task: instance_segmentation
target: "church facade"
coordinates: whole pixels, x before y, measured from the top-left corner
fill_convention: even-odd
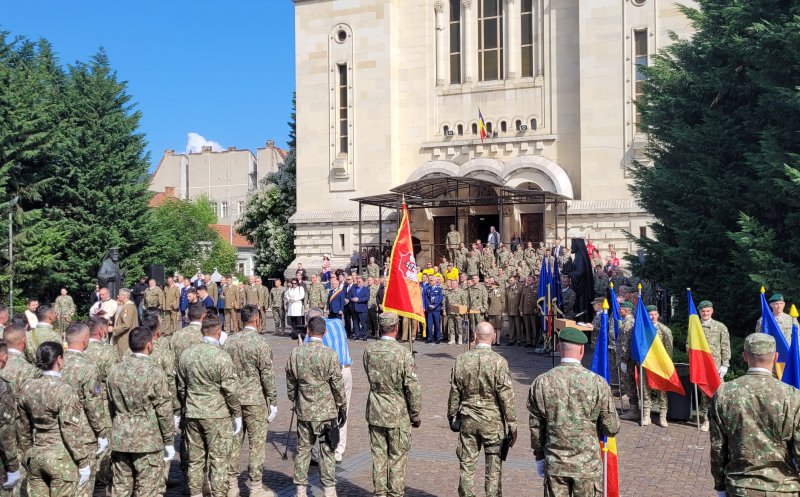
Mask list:
[[[296,261],[308,268],[319,268],[321,254],[331,254],[333,268],[344,264],[359,247],[394,237],[394,211],[384,209],[383,233],[378,233],[377,208],[365,207],[360,216],[363,222],[359,241],[359,208],[351,199],[381,194],[407,182],[442,176],[471,177],[510,187],[554,192],[568,198],[568,237],[592,238],[599,248],[613,244],[620,254],[635,249],[624,233],[646,234],[651,219],[630,197],[626,168],[635,160],[644,160],[645,136],[637,131],[636,105],[644,76],[639,69],[670,41],[670,32],[686,38],[692,31],[688,21],[670,0],[295,0],[297,113],[297,211],[291,220],[296,229]],[[448,225],[456,221],[463,238],[485,240],[490,225],[495,226],[506,244],[516,231],[524,240],[553,242],[560,213],[548,205],[480,206],[453,213],[451,208],[414,210],[411,225],[423,248],[417,262],[423,264],[444,244]]]

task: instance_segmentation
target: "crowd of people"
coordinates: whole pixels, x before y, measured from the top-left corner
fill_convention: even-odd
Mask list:
[[[412,428],[421,426],[421,389],[412,352],[399,342],[419,339],[418,323],[382,309],[388,268],[371,259],[360,271],[340,269],[311,274],[299,264],[286,288],[278,278],[269,289],[254,275],[246,283],[199,273],[189,279],[177,273],[162,286],[143,277],[133,289],[120,289],[114,300],[106,288],[96,288],[86,320],[75,320],[76,307],[65,288],[52,306],[31,299],[25,312],[9,319],[8,309],[0,306],[0,437],[4,495],[92,495],[96,487],[109,489],[114,497],[163,495],[176,445],[189,496],[238,497],[239,460],[245,436],[249,446],[247,484],[253,497],[275,495],[262,485],[266,435],[277,414],[276,370],[265,324],[272,317],[275,336],[289,335],[298,341],[285,366],[287,396],[293,407],[298,442],[293,479],[298,497],[307,496],[309,465],[316,460],[326,497],[336,496],[336,463],[344,459],[352,384],[350,342],[375,337],[363,352],[363,367],[370,387],[366,408],[376,496],[402,496]],[[447,415],[450,428],[459,434],[457,454],[460,462],[459,496],[472,496],[476,458],[484,450],[486,496],[501,496],[502,464],[517,438],[517,418],[509,364],[494,348],[505,334],[507,344],[531,347],[554,329],[542,317],[536,294],[541,263],[558,264],[562,275],[562,316],[576,318],[570,278],[574,255],[563,257],[560,242],[547,249],[517,242],[512,252],[497,240],[494,247],[458,247],[451,260],[428,264],[419,274],[429,343],[472,343],[452,365]],[[596,437],[617,434],[620,418],[650,424],[652,397],[656,399],[661,427],[667,425],[667,395],[645,385],[640,398],[631,351],[636,305],[646,305],[650,320],[671,355],[672,335],[655,306],[613,264],[610,278],[603,266],[594,266],[595,294],[591,334],[567,325],[557,335],[560,365],[534,379],[527,400],[532,448],[546,495],[593,495],[603,473]],[[800,415],[800,396],[774,383],[775,342],[764,333],[756,333],[745,341],[745,358],[752,368],[745,378],[724,385],[712,399],[701,392],[699,411],[702,431],[711,431],[714,485],[721,494],[742,487],[766,492],[800,483],[796,468],[783,464],[800,443],[786,421]],[[619,399],[628,398],[629,410],[619,417],[610,385],[581,366],[585,353],[597,343],[603,306],[611,285],[617,288],[620,319],[609,326],[608,345],[612,368],[619,374]],[[697,305],[702,328],[721,380],[727,374],[731,353],[728,327],[713,318],[713,303],[704,300]],[[775,293],[768,302],[789,344],[794,319],[785,314],[783,297]],[[759,471],[743,445],[761,443],[768,468]],[[776,435],[793,443],[774,443]],[[767,400],[784,399],[780,406]]]

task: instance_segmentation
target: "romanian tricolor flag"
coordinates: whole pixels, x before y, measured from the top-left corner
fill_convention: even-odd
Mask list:
[[[798,339],[798,325],[795,323],[792,328],[792,340],[781,379],[785,383],[800,389],[800,343]],[[790,312],[790,316],[796,320],[798,313],[796,306],[792,304]]]
[[[424,333],[426,323],[421,293],[421,289],[418,279],[418,269],[415,260],[407,206],[403,202],[402,209],[402,218],[396,239],[392,250],[383,303],[384,310],[394,312],[398,315],[419,321],[422,325]]]
[[[761,287],[761,316],[762,332],[769,334],[776,340],[776,350],[778,354],[778,358],[775,367],[775,371],[778,378],[781,379],[784,371],[785,364],[789,355],[789,345],[775,319],[771,309],[765,297],[765,288]]]
[[[647,370],[647,380],[650,387],[663,391],[672,391],[685,396],[685,393],[673,363],[666,350],[650,319],[643,302],[639,301],[636,306],[636,316],[631,347],[632,360]]]
[[[720,385],[721,381],[698,315],[695,305],[692,298],[691,290],[687,289],[687,294],[689,314],[688,333],[688,350],[690,373],[690,381],[698,386],[708,397],[712,397]]]
[[[601,456],[603,460],[603,468],[604,480],[603,478],[604,497],[619,497],[618,468],[617,450],[615,437],[604,437],[600,439]],[[610,386],[610,377],[608,351],[608,300],[605,300],[603,305],[604,311],[601,317],[601,326],[590,370],[602,377]]]
[[[488,135],[484,119],[480,110],[479,108],[479,119],[478,124],[480,137],[482,142]]]

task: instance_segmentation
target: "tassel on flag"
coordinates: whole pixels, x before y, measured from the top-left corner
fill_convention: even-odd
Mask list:
[[[604,475],[603,486],[604,490],[603,497],[619,497],[618,470],[618,462],[616,442],[615,437],[601,437],[600,442],[601,456],[603,460]],[[591,370],[600,376],[610,385],[610,376],[608,352],[608,308],[609,310],[608,300],[604,300],[603,308],[605,309],[601,317],[601,326],[591,366]]]

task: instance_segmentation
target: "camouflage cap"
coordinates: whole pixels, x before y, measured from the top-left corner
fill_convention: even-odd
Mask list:
[[[383,327],[389,327],[399,324],[399,319],[396,313],[390,312],[385,312],[380,314],[379,318],[380,320],[380,325]]]
[[[634,305],[630,302],[629,301],[625,301],[620,304],[620,308],[623,308],[627,309],[632,310],[634,309]]]
[[[658,311],[657,307],[654,305],[647,305],[646,308],[647,311],[650,312],[654,311]]]
[[[572,327],[568,327],[561,330],[559,334],[559,341],[564,342],[579,344],[586,344],[588,340],[585,334],[579,330]]]
[[[749,335],[745,338],[744,349],[745,352],[756,355],[772,354],[776,352],[776,343],[773,337],[766,333],[757,332]]]
[[[700,302],[697,306],[697,310],[701,310],[705,308],[713,308],[713,305],[711,301],[705,300]]]
[[[783,295],[779,293],[776,293],[771,296],[768,303],[779,302],[784,302],[784,299]]]
[[[602,305],[605,299],[602,297],[596,297],[592,302],[593,305]]]

